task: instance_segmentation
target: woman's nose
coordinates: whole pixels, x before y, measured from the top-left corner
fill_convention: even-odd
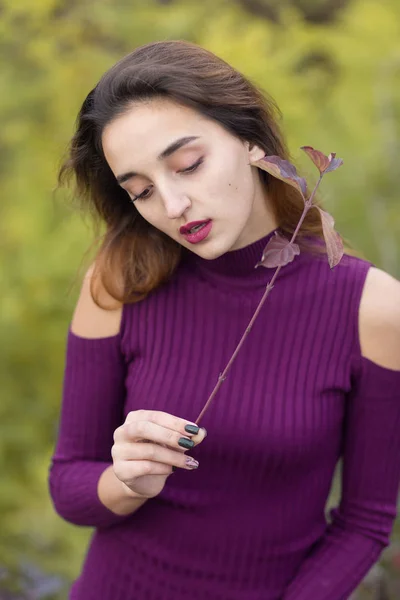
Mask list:
[[[175,219],[181,217],[184,213],[191,205],[189,198],[185,195],[181,193],[173,193],[164,194],[164,204],[167,217],[171,219]]]

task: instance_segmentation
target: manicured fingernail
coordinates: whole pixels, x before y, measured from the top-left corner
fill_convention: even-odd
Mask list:
[[[190,449],[194,446],[194,442],[191,440],[187,438],[183,437],[181,437],[178,442],[178,444],[182,447],[186,449]]]
[[[186,461],[185,461],[187,466],[192,469],[197,469],[199,465],[199,462],[191,457],[186,457]]]
[[[195,425],[193,425],[187,424],[185,427],[185,431],[188,433],[196,435],[199,431],[199,426]]]

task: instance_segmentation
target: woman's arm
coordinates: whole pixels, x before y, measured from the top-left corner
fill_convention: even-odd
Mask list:
[[[400,283],[384,272],[371,268],[366,279],[359,311],[359,331],[360,351],[355,358],[355,385],[347,401],[343,458],[342,495],[340,506],[331,511],[332,520],[323,538],[317,542],[283,596],[283,600],[345,600],[358,585],[379,557],[384,547],[388,545],[397,509],[397,499],[400,476]]]
[[[140,496],[130,489],[116,477],[112,464],[103,471],[100,477],[98,485],[98,495],[102,503],[115,514],[122,516],[132,514],[146,502],[147,498]]]
[[[89,526],[104,527],[118,522],[134,512],[146,501],[142,498],[134,497],[115,476],[112,469],[111,449],[113,444],[113,432],[123,423],[123,409],[125,397],[125,365],[120,346],[120,331],[122,307],[115,304],[112,310],[103,310],[94,303],[90,293],[90,282],[94,272],[91,268],[85,277],[68,336],[61,414],[57,443],[51,466],[49,478],[50,493],[57,512],[65,519],[75,524]],[[102,291],[102,302],[107,300],[106,293]]]

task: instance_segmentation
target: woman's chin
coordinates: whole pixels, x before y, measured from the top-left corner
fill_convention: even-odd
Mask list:
[[[200,257],[206,260],[211,260],[216,259],[228,252],[232,249],[232,245],[231,241],[226,240],[225,243],[216,243],[216,240],[207,240],[203,243],[196,244],[188,248]]]

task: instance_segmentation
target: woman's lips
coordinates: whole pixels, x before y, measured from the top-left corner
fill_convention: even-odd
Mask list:
[[[193,222],[183,227],[179,230],[187,242],[194,244],[198,243],[204,240],[209,234],[212,228],[212,220],[207,221]],[[189,229],[188,225],[192,228],[203,223],[203,226],[198,230],[192,233],[189,233]]]
[[[181,226],[180,230],[179,230],[181,234],[191,233],[190,232],[190,230],[198,226],[208,222],[211,219],[203,219],[205,220],[201,220],[190,222],[185,225]]]

